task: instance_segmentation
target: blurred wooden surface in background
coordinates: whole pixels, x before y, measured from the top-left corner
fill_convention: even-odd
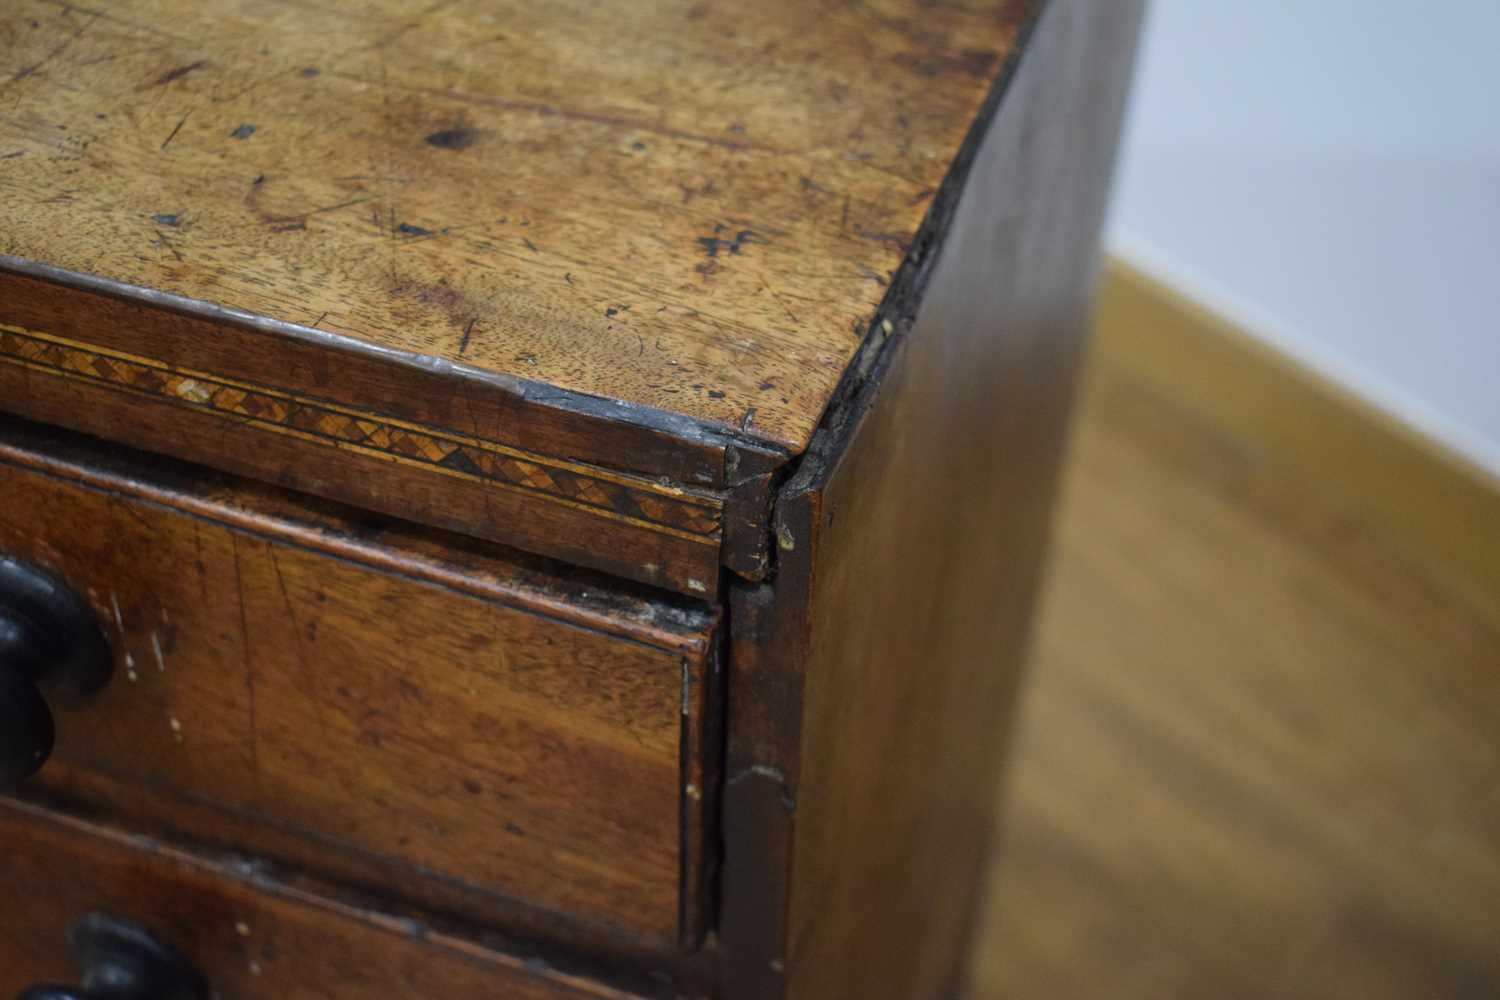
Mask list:
[[[1004,819],[974,957],[972,995],[982,998],[1471,998],[1500,997],[1500,603],[1408,539],[1353,507],[1110,358],[1098,350],[1087,369]]]

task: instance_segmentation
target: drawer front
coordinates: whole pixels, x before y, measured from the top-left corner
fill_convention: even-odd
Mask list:
[[[181,954],[220,1000],[321,998],[328,1000],[362,1000],[367,998],[504,997],[520,1000],[571,1000],[631,996],[593,982],[484,948],[466,939],[424,927],[262,876],[254,885],[226,865],[0,801],[0,880],[7,904],[0,912],[0,996],[9,997],[36,983],[77,984],[81,977],[66,945],[68,930],[89,913],[132,921]]]
[[[286,495],[219,479],[165,482],[163,471],[101,466],[55,445],[26,448],[0,430],[0,551],[45,569],[87,598],[114,646],[115,673],[107,688],[83,704],[57,707],[57,749],[25,794],[109,802],[111,809],[239,850],[290,856],[303,865],[363,864],[362,877],[517,903],[535,922],[558,917],[563,927],[595,926],[650,947],[676,944],[697,909],[684,903],[682,879],[698,871],[700,767],[712,620],[638,599],[572,595],[537,572],[494,561],[463,563],[454,553],[361,525],[314,519]]]

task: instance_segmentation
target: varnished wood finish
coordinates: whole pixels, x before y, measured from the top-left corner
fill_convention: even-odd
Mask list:
[[[0,252],[16,258],[281,321],[288,339],[326,330],[331,381],[340,381],[336,358],[373,349],[435,360],[453,394],[507,380],[529,411],[526,386],[622,404],[618,420],[671,427],[673,419],[796,452],[805,447],[1008,53],[1026,3],[994,0],[973,7],[894,0],[857,4],[780,1],[744,9],[687,0],[645,0],[617,6],[386,2],[311,4],[131,0],[94,11],[46,0],[16,0],[0,16],[6,120],[0,132]],[[58,316],[87,292],[58,295]]]
[[[208,979],[216,997],[226,1000],[283,1000],[306,997],[348,1000],[502,996],[519,1000],[627,1000],[634,995],[537,963],[527,963],[467,937],[390,914],[357,901],[337,899],[266,867],[242,863],[231,857],[213,859],[0,800],[0,884],[6,888],[7,905],[0,912],[0,995],[10,996],[34,982],[77,982],[66,947],[66,929],[86,913],[99,910],[147,924],[159,938],[183,951]]]
[[[725,996],[817,998],[936,997],[955,985],[991,822],[991,800],[1008,703],[1018,677],[1076,357],[1081,341],[1110,164],[1140,5],[1078,2],[1049,4],[1003,97],[918,301],[892,303],[892,337],[868,381],[848,402],[777,502],[778,573],[772,587],[738,588],[731,616],[734,636],[726,794],[725,940],[731,961]]]
[[[440,552],[409,551],[400,567],[370,529],[343,535],[348,526],[257,502],[274,490],[239,490],[221,479],[172,481],[159,465],[101,467],[97,453],[57,435],[39,440],[18,426],[0,442],[0,550],[44,567],[87,596],[111,636],[117,660],[114,684],[86,704],[60,713],[57,758],[35,787],[76,792],[89,772],[218,808],[315,839],[326,849],[395,858],[440,878],[667,945],[679,936],[684,756],[702,756],[703,693],[712,645],[712,614],[624,598],[593,612],[583,601],[563,621],[544,612],[559,590],[494,559],[466,581],[464,568],[422,565]],[[323,533],[342,535],[333,546],[318,544]],[[702,860],[685,865],[695,884]],[[126,812],[146,808],[122,795]]]
[[[1500,798],[1493,793],[1500,766],[1500,599],[1435,546],[1417,521],[1393,523],[1321,476],[1306,474],[1298,447],[1286,451],[1229,411],[1197,408],[1195,373],[1234,344],[1193,345],[1178,329],[1154,335],[1187,351],[1123,358],[1117,348],[1154,338],[1148,329],[1120,341],[1113,319],[1103,317],[1086,370],[1026,695],[1021,703],[1014,765],[975,950],[971,996],[978,1000],[1042,997],[1109,997],[1121,1000],[1411,1000],[1471,1000],[1500,994]],[[1255,399],[1265,373],[1226,374],[1226,396]],[[1446,496],[1441,479],[1389,488]],[[1272,400],[1307,391],[1304,384],[1276,388]],[[1388,431],[1366,422],[1363,430],[1377,445]],[[1361,423],[1359,411],[1344,411],[1336,423]]]
[[[66,720],[60,757],[16,807],[89,817],[170,896],[181,883],[143,833],[190,852],[236,851],[268,906],[285,895],[260,866],[307,873],[309,906],[369,893],[414,916],[505,935],[505,955],[598,971],[607,982],[703,1000],[937,997],[954,985],[986,835],[994,764],[1024,636],[1139,3],[877,0],[720,5],[684,0],[544,4],[131,0],[93,11],[53,0],[15,0],[0,18],[0,402],[7,412],[216,469],[129,454],[22,421],[0,424],[0,487],[19,499],[0,516],[0,541],[81,587],[115,632],[123,681]],[[348,959],[294,956],[322,976]]]

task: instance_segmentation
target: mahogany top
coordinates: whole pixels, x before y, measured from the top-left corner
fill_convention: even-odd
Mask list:
[[[50,266],[278,320],[292,337],[313,329],[344,336],[323,342],[449,365],[459,378],[500,376],[629,404],[799,453],[809,440],[992,86],[1012,55],[1028,4],[1015,0],[762,0],[758,3],[418,0],[120,0],[91,9],[55,0],[9,0],[0,11],[0,247],[0,267]]]

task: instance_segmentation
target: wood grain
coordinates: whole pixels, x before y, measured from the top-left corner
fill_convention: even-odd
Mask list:
[[[1122,361],[1107,333],[1087,370],[1015,758],[971,979],[975,998],[1107,996],[1130,1000],[1286,998],[1290,1000],[1463,1000],[1500,995],[1500,803],[1493,780],[1500,769],[1500,602],[1422,540],[1420,525],[1393,525],[1271,444],[1219,410],[1190,406],[1199,386],[1171,381],[1203,369],[1180,352]],[[1230,398],[1251,399],[1263,373],[1223,386]],[[1207,357],[1219,357],[1234,345],[1206,345]],[[1432,482],[1392,489],[1443,491]],[[1161,331],[1163,342],[1180,342],[1180,331]]]
[[[705,686],[714,616],[621,596],[612,624],[607,592],[560,619],[538,611],[559,598],[556,589],[539,588],[530,602],[496,599],[540,579],[537,571],[493,562],[460,587],[462,549],[425,578],[396,568],[421,569],[437,553],[386,551],[391,541],[342,537],[336,547],[309,546],[331,528],[284,499],[280,509],[257,509],[257,496],[211,476],[196,490],[187,471],[175,482],[154,463],[99,465],[87,447],[57,433],[32,442],[18,426],[0,448],[0,549],[49,569],[88,597],[115,644],[117,675],[108,690],[84,706],[61,713],[59,749],[36,788],[76,795],[89,774],[159,793],[162,805],[120,794],[114,805],[144,822],[185,823],[195,802],[304,836],[309,858],[340,852],[397,858],[419,872],[671,948],[678,938],[682,849],[682,754],[700,751],[705,699],[684,703],[685,685]]]
[[[800,452],[807,443],[1011,46],[1025,3],[775,2],[742,9],[690,0],[484,5],[476,3],[127,0],[100,11],[49,0],[15,0],[0,15],[0,91],[8,109],[0,134],[0,253],[354,338],[364,345],[465,366],[471,370],[641,406]]]
[[[778,572],[770,587],[734,589],[726,797],[725,943],[731,957],[725,997],[872,998],[938,997],[957,985],[990,828],[995,773],[1021,664],[1077,356],[1082,344],[1097,238],[1141,5],[1058,1],[1044,10],[1003,96],[918,298],[891,316],[892,337],[865,384],[831,420],[826,435],[781,494],[776,513]]]
[[[0,881],[7,889],[7,905],[0,915],[0,993],[9,996],[36,982],[77,983],[65,946],[66,929],[85,913],[100,910],[145,923],[162,939],[183,950],[208,979],[216,997],[231,1000],[313,997],[343,1000],[376,996],[417,1000],[448,996],[503,996],[526,1000],[627,999],[635,995],[536,963],[529,963],[468,938],[386,913],[359,902],[323,897],[309,890],[306,882],[230,858],[205,857],[0,800]]]

